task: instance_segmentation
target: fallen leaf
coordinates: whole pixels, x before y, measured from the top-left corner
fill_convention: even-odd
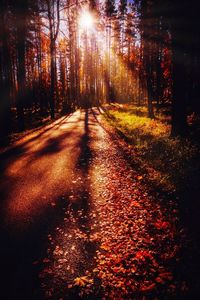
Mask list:
[[[87,276],[81,276],[83,277],[78,277],[74,279],[74,285],[79,286],[85,286],[89,281],[90,283],[90,278],[89,280]]]

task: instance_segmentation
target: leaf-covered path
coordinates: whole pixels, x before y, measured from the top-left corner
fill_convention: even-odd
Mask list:
[[[179,223],[178,211],[175,199],[170,199],[166,202],[159,194],[151,195],[143,179],[130,165],[124,150],[128,146],[115,135],[110,127],[106,125],[97,109],[76,111],[70,116],[59,120],[40,131],[28,136],[20,141],[12,148],[1,154],[1,178],[0,182],[1,202],[1,272],[3,272],[3,299],[125,299],[172,299],[182,299],[188,288],[183,268],[182,257],[185,234]]]

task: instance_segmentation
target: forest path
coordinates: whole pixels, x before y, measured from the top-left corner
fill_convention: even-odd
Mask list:
[[[91,132],[95,130],[95,135],[98,135],[98,126],[92,112],[83,111],[77,111],[70,116],[61,118],[45,128],[41,131],[34,133],[22,139],[6,152],[2,154],[0,159],[1,163],[0,189],[1,199],[1,263],[4,276],[5,297],[9,299],[16,297],[20,299],[38,299],[39,294],[34,295],[33,290],[38,284],[37,279],[38,268],[34,265],[34,261],[41,259],[45,253],[49,234],[63,221],[64,209],[70,203],[78,206],[75,209],[82,207],[87,211],[88,207],[89,190],[88,173],[91,153],[88,145],[89,139],[89,127]]]
[[[97,109],[75,111],[71,116],[59,119],[51,125],[21,140],[13,147],[1,155],[1,174],[0,183],[1,205],[1,246],[0,250],[1,270],[3,274],[4,299],[79,299],[78,293],[90,293],[96,299],[113,291],[123,300],[123,293],[132,295],[140,290],[145,293],[155,289],[159,284],[159,291],[175,293],[176,285],[172,284],[175,266],[171,263],[176,260],[181,238],[177,236],[177,220],[176,209],[172,203],[166,207],[162,207],[161,203],[150,196],[141,182],[141,177],[129,166],[117,138],[102,125],[101,116]],[[173,265],[173,271],[169,268]]]

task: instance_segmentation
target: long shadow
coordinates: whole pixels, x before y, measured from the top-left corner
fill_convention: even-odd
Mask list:
[[[0,259],[2,278],[1,282],[2,288],[0,292],[1,299],[40,300],[44,299],[44,295],[40,285],[40,281],[38,275],[43,267],[40,263],[33,263],[39,261],[46,256],[47,249],[49,246],[48,234],[55,231],[55,228],[62,225],[65,214],[65,210],[71,202],[68,200],[64,202],[62,201],[63,194],[51,200],[57,203],[56,207],[46,206],[36,217],[32,223],[27,218],[27,224],[22,225],[21,229],[10,228],[7,224],[0,222],[1,245],[0,250]],[[78,221],[77,223],[81,231],[85,232],[89,237],[90,231],[90,220],[89,216],[90,208],[90,180],[88,177],[92,154],[89,143],[90,143],[88,120],[88,110],[86,110],[84,124],[84,133],[80,138],[80,142],[75,146],[80,147],[80,155],[77,159],[75,169],[81,174],[82,178],[81,184],[76,186],[75,192],[77,196],[77,201],[71,206]],[[50,139],[42,151],[36,153],[35,159],[41,156],[59,152],[62,148],[61,141],[71,135],[64,133],[58,141]],[[85,249],[83,259],[90,264],[96,248],[96,245],[89,242],[84,242],[83,246]],[[2,189],[2,203],[7,196],[5,189],[9,189],[9,184],[13,185],[11,180],[8,176],[6,185]],[[80,218],[78,212],[81,208],[84,212],[85,218]],[[77,299],[76,290],[72,292],[70,299]],[[70,199],[71,192],[66,189],[65,198]],[[82,265],[80,261],[80,273],[87,269],[87,265],[82,269]],[[16,148],[15,151],[7,153],[7,156],[16,154]],[[17,148],[23,154],[23,146],[22,149]],[[3,214],[2,208],[0,213]],[[37,137],[41,136],[40,133]]]
[[[70,115],[63,118],[58,122],[52,126],[45,129],[41,132],[35,136],[19,145],[17,145],[0,154],[0,173],[3,174],[5,170],[8,166],[9,162],[12,163],[13,160],[16,160],[23,156],[26,152],[26,145],[30,143],[35,141],[35,142],[40,140],[43,136],[43,135],[49,131],[54,130],[57,126],[57,130],[70,116]],[[36,152],[35,158],[39,158],[39,152],[41,151],[41,155],[43,151],[45,155],[46,154],[49,153],[54,153],[59,151],[59,148],[61,151],[60,145],[62,141],[63,140],[68,137],[71,133],[64,133],[61,135],[60,133],[59,137],[52,138],[54,139],[49,138],[46,143],[43,150],[37,151]]]
[[[25,165],[25,167],[29,166],[30,165],[41,158],[47,156],[53,155],[60,152],[64,150],[62,143],[62,142],[66,140],[66,139],[68,140],[75,134],[72,132],[65,132],[67,133],[60,134],[59,137],[49,138],[45,143],[42,148],[37,151],[33,154]],[[66,148],[67,144],[65,141],[65,146]]]
[[[91,188],[90,169],[92,164],[93,156],[93,151],[90,144],[91,140],[90,131],[90,125],[96,124],[90,121],[88,116],[92,115],[92,109],[86,109],[85,112],[84,129],[84,133],[81,139],[79,144],[76,146],[80,147],[81,151],[76,165],[76,169],[80,171],[82,175],[82,181],[81,185],[77,188],[76,192],[79,196],[78,201],[72,205],[72,208],[76,217],[79,229],[87,235],[88,239],[82,243],[82,261],[79,262],[79,275],[81,276],[85,275],[85,272],[93,269],[95,265],[95,261],[94,259],[96,252],[97,248],[99,247],[98,242],[94,242],[90,241],[90,235],[92,232],[91,228],[92,224],[92,220],[90,218],[90,214],[92,207]],[[74,300],[83,299],[79,295],[80,289],[76,287],[67,291],[68,296],[66,299]],[[100,299],[95,295],[91,295],[86,297],[86,299]],[[77,213],[81,210],[83,211],[84,218]],[[61,293],[60,296],[64,296]]]
[[[20,151],[20,156],[18,154],[19,152],[14,149],[13,148],[13,152],[9,151],[0,156],[0,166],[1,178],[3,178],[4,184],[0,184],[0,193],[1,197],[0,208],[0,225],[3,219],[4,211],[4,207],[7,200],[9,196],[9,192],[15,187],[15,181],[17,180],[17,176],[16,178],[6,175],[6,171],[9,166],[23,155],[25,154],[24,148],[19,146],[18,149]],[[30,154],[27,160],[24,164],[23,169],[27,168],[29,166],[33,163],[40,160],[41,158],[47,156],[50,160],[50,156],[58,153],[66,148],[67,144],[66,140],[68,140],[75,133],[72,131],[62,133],[55,137],[47,139],[46,143],[41,148],[34,152]],[[40,141],[41,137],[38,137],[38,141]],[[64,147],[63,145],[63,141],[65,141]]]
[[[53,209],[49,206],[45,206],[43,210],[35,218],[33,222],[28,219],[18,228],[14,228],[5,222],[5,217],[4,202],[13,200],[9,198],[9,191],[14,185],[14,179],[4,174],[9,159],[14,160],[19,153],[24,155],[24,147],[20,145],[20,146],[9,151],[0,156],[6,160],[1,162],[1,176],[4,177],[4,185],[1,185],[0,192],[1,196],[0,211],[0,234],[1,238],[0,257],[0,266],[2,275],[1,280],[1,284],[2,288],[0,292],[0,299],[31,299],[39,300],[44,298],[41,292],[38,277],[38,273],[40,269],[40,265],[34,265],[34,261],[39,259],[45,255],[48,242],[47,236],[63,219],[64,214],[63,209],[63,201],[61,201],[61,196],[54,200],[58,203],[57,207]],[[43,149],[35,153],[34,160],[41,158],[41,156],[56,153],[62,150],[63,146],[61,144],[64,139],[69,138],[72,133],[71,132],[67,132],[56,138],[48,140]],[[33,140],[39,139],[44,133],[43,131],[42,133],[36,136]],[[58,127],[63,121],[56,124]],[[52,127],[44,131],[52,129]]]
[[[121,138],[128,143],[130,143],[130,139],[125,136],[121,131],[116,129],[115,128],[113,132],[110,131],[98,120],[97,115],[99,115],[103,113],[101,111],[98,107],[98,112],[92,111],[95,118],[98,123],[103,129],[111,138],[114,143],[117,147],[123,157],[130,166],[141,175],[145,175],[149,173],[149,172],[146,166],[139,161],[130,157],[130,153],[126,148],[122,147],[120,143],[119,142],[119,137]],[[162,193],[163,192],[160,186],[157,185],[152,187],[152,183],[153,182],[149,181],[149,188],[151,193],[156,193],[155,194],[158,192]],[[165,147],[165,144],[159,143],[160,151],[162,147]],[[151,134],[149,134],[147,139],[151,139]],[[103,112],[106,113],[106,109],[102,108]],[[162,169],[158,170],[162,172]],[[155,188],[156,188],[156,192],[155,192]]]
[[[76,164],[76,169],[79,170],[82,176],[82,181],[81,185],[77,187],[77,191],[76,191],[80,198],[78,202],[75,203],[73,208],[77,211],[77,210],[82,209],[84,213],[85,219],[81,218],[77,215],[78,220],[79,228],[89,236],[91,231],[90,227],[91,227],[89,215],[90,209],[91,200],[90,191],[90,187],[91,181],[89,175],[89,170],[92,163],[93,154],[90,145],[90,141],[89,118],[89,112],[90,112],[87,108],[85,111],[84,129],[84,133],[81,139],[79,144],[76,146],[80,147],[81,151]],[[85,260],[91,261],[96,248],[93,243],[87,242],[85,245],[87,251],[87,256]]]
[[[55,209],[48,207],[41,213],[39,217],[37,216],[34,224],[29,224],[28,228],[15,232],[15,230],[5,227],[1,227],[1,242],[0,257],[2,278],[1,282],[2,286],[1,293],[1,299],[32,299],[36,300],[43,299],[43,294],[40,288],[40,284],[38,276],[41,266],[39,265],[34,265],[34,262],[39,260],[45,255],[48,244],[48,235],[60,222],[63,218],[63,212],[60,205]],[[59,205],[59,198],[58,203]]]
[[[12,146],[12,147],[7,149],[7,150],[0,154],[0,161],[1,163],[6,161],[5,160],[9,157],[13,156],[15,157],[19,157],[24,154],[25,149],[26,145],[37,140],[41,137],[46,133],[51,130],[53,130],[57,127],[61,126],[72,114],[66,116],[59,121],[55,121],[53,125],[44,126],[44,128],[42,129],[37,129],[34,131],[43,130],[31,138],[24,142],[19,145]],[[0,167],[1,169],[1,165]]]
[[[97,248],[97,243],[90,241],[91,225],[90,215],[92,198],[91,200],[90,176],[90,167],[92,162],[93,154],[90,145],[91,137],[90,139],[89,118],[89,111],[85,110],[84,127],[84,132],[80,139],[76,145],[76,148],[80,149],[80,153],[76,161],[74,169],[76,172],[72,178],[74,183],[71,188],[71,195],[76,200],[71,202],[68,209],[72,215],[75,222],[74,224],[66,223],[63,227],[65,234],[56,235],[56,244],[62,243],[65,245],[69,244],[68,232],[73,232],[74,226],[87,236],[87,239],[79,240],[79,247],[81,250],[80,256],[75,256],[76,262],[73,266],[76,276],[81,276],[85,275],[85,272],[91,269],[95,263],[93,258]],[[71,289],[67,289],[66,282],[68,282],[70,276],[67,271],[63,270],[64,266],[54,274],[45,276],[44,281],[45,285],[51,288],[56,276],[57,286],[55,288],[53,299],[57,299],[61,298],[68,299],[75,299],[73,300],[81,299],[78,295],[80,291],[78,287],[75,287]]]

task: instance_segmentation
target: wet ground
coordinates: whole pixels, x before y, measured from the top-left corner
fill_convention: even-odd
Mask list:
[[[183,299],[188,287],[184,273],[184,264],[181,260],[183,250],[182,247],[185,236],[184,230],[179,223],[178,210],[174,199],[170,199],[168,204],[164,205],[158,195],[149,195],[141,177],[133,170],[124,156],[123,147],[103,123],[98,109],[91,109],[76,112],[59,120],[39,131],[25,137],[1,155],[1,174],[0,183],[1,205],[1,246],[0,250],[1,270],[1,299],[77,299],[81,298],[100,299],[144,299],[162,294],[159,299]]]

